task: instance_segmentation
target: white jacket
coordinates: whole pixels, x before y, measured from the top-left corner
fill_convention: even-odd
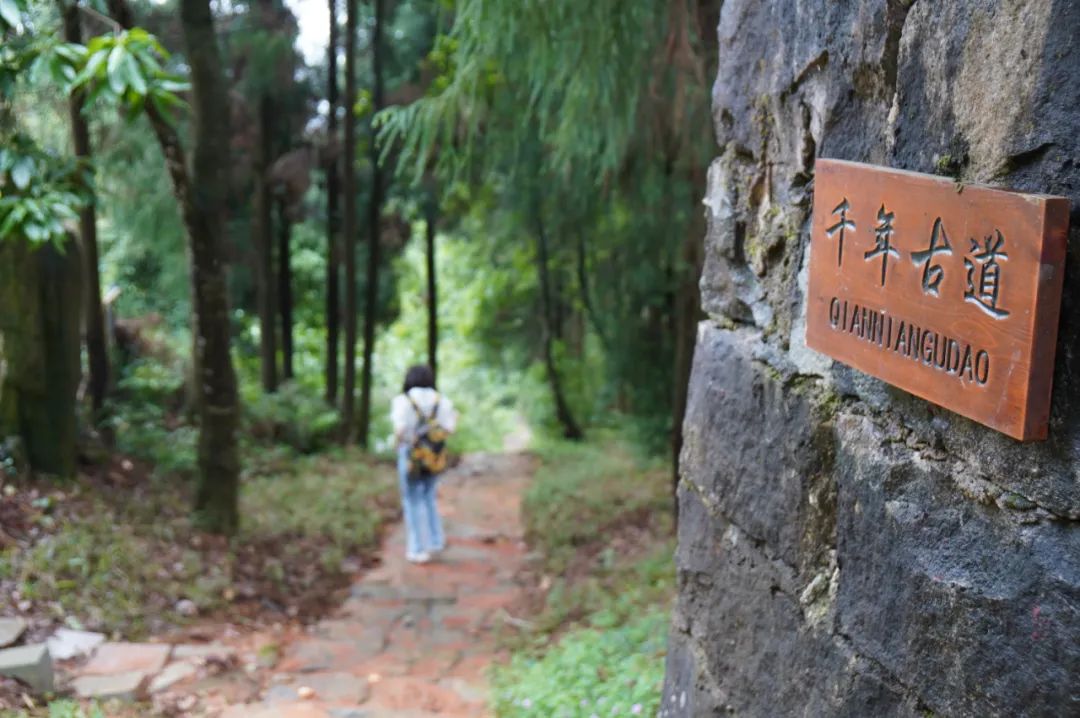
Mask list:
[[[430,416],[438,400],[436,421],[450,433],[455,432],[458,415],[449,399],[430,388],[414,387],[407,395],[401,394],[394,397],[391,404],[390,416],[397,445],[410,445],[414,439],[416,430],[421,420],[409,399],[415,403],[425,416]]]

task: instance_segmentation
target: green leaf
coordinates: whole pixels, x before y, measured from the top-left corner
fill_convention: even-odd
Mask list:
[[[86,46],[87,51],[91,56],[107,48],[114,42],[114,37],[107,35],[101,35],[91,39]]]
[[[0,226],[0,239],[5,238],[11,234],[16,227],[25,218],[26,212],[25,206],[21,204],[16,204],[4,219],[3,223]]]
[[[34,163],[31,157],[24,157],[15,162],[10,172],[12,180],[17,189],[24,190],[28,187],[34,172]]]
[[[87,49],[83,46],[69,43],[66,43],[55,46],[54,50],[56,54],[72,63],[80,63],[87,57],[88,53]]]
[[[140,66],[134,57],[130,54],[125,54],[121,65],[122,71],[126,78],[127,84],[135,93],[141,97],[145,97],[147,90],[147,84],[145,79],[142,74]]]
[[[105,51],[96,51],[91,54],[85,66],[72,82],[73,86],[79,87],[99,76],[99,72],[109,57],[109,53]]]
[[[48,239],[48,234],[44,227],[37,223],[33,222],[24,223],[23,229],[23,233],[28,240],[33,243],[39,243]]]
[[[113,48],[108,57],[107,72],[108,81],[112,91],[118,95],[122,95],[127,86],[127,79],[126,75],[122,70],[125,58],[128,54],[122,46],[117,45]]]
[[[7,25],[11,27],[18,27],[21,22],[21,14],[19,4],[14,0],[0,0],[0,19]]]
[[[171,93],[185,92],[190,90],[190,84],[182,79],[166,79],[156,83],[157,87],[164,92]]]

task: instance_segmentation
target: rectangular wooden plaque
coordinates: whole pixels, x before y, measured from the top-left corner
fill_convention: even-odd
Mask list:
[[[816,164],[807,312],[807,343],[811,348],[923,398],[1021,440],[1046,439],[1070,206],[1065,198],[1017,193],[979,186],[961,186],[945,178],[842,161],[819,159]]]

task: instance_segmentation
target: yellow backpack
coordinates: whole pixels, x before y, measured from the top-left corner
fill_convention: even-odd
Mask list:
[[[406,393],[406,397],[416,412],[419,420],[410,450],[409,478],[422,478],[436,475],[445,470],[447,463],[446,443],[449,433],[437,420],[439,401],[438,394],[430,415],[425,415],[412,397]]]

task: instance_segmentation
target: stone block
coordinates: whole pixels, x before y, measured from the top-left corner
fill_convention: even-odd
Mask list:
[[[199,667],[192,661],[185,660],[183,661],[175,661],[169,664],[158,674],[151,679],[147,689],[150,694],[155,694],[170,689],[175,685],[199,674]]]
[[[312,673],[298,677],[287,683],[274,686],[267,692],[266,699],[268,703],[285,703],[303,698],[299,693],[300,689],[306,687],[314,691],[313,698],[323,702],[359,704],[367,700],[370,692],[367,680],[345,672],[327,672],[325,673]]]
[[[0,648],[4,648],[12,645],[19,640],[27,628],[27,624],[22,618],[0,618]]]
[[[168,644],[107,643],[98,648],[90,662],[81,671],[81,675],[101,675],[137,672],[142,672],[148,675],[155,675],[161,671],[169,659],[171,648]]]
[[[103,634],[98,633],[60,628],[46,641],[53,660],[63,661],[90,654],[99,646],[105,642],[106,638]]]
[[[0,650],[0,675],[17,679],[23,682],[36,692],[41,693],[53,690],[54,678],[52,661],[45,643]]]
[[[143,698],[150,676],[142,670],[104,675],[82,675],[72,681],[71,688],[78,697],[86,699],[116,700],[132,702]]]
[[[704,499],[756,540],[764,542],[790,566],[821,559],[810,554],[800,558],[800,546],[809,547],[812,553],[832,539],[832,489],[826,473],[832,452],[831,437],[817,426],[812,396],[788,391],[785,381],[776,371],[770,372],[754,353],[761,336],[755,332],[724,330],[707,321],[700,326],[684,426],[684,446],[681,458],[682,477],[699,488]]]
[[[174,646],[171,656],[173,660],[197,658],[202,659],[216,658],[224,660],[230,659],[236,655],[235,649],[221,644],[180,644]]]
[[[883,440],[886,434],[865,417],[849,416],[838,422],[842,449],[836,462],[839,487],[838,560],[842,568],[837,601],[839,628],[859,653],[881,664],[905,685],[917,686],[926,707],[940,715],[1055,715],[1065,706],[1080,706],[1080,645],[1076,632],[1077,608],[1080,604],[1080,532],[1067,522],[1050,521],[1022,524],[996,506],[972,502],[950,481],[948,464],[916,460],[904,447],[892,448]]]

